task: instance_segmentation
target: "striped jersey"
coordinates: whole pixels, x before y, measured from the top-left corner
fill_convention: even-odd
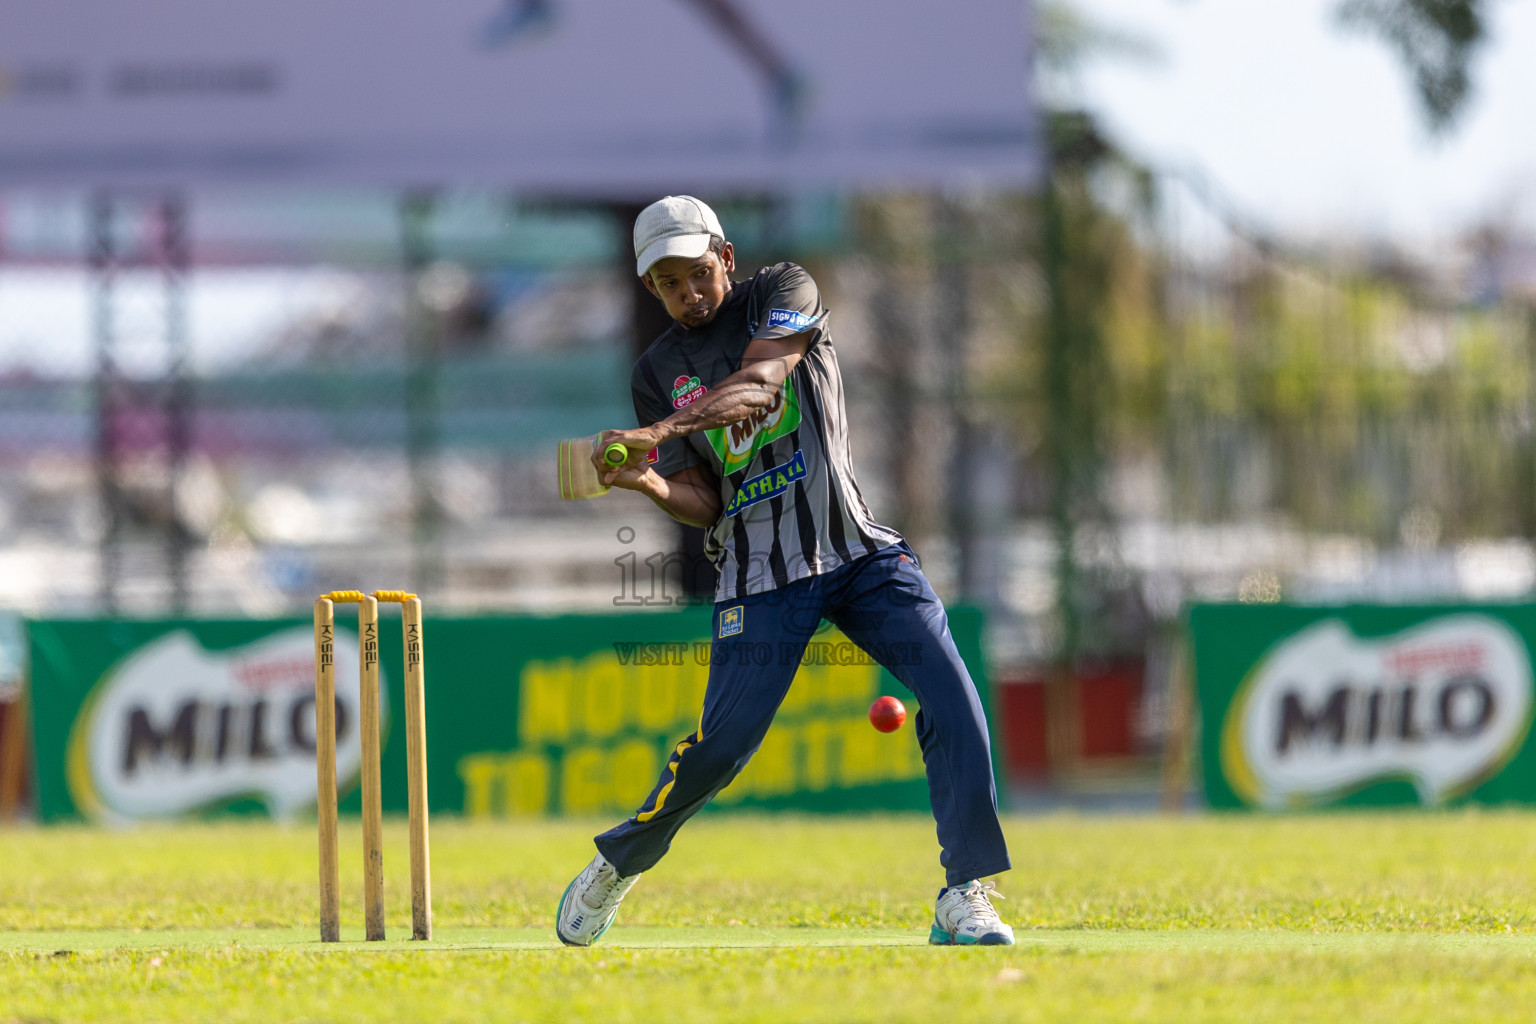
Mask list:
[[[874,521],[853,473],[841,376],[828,325],[829,315],[809,274],[796,264],[780,262],[735,285],[709,324],[691,329],[677,322],[649,347],[634,366],[631,382],[636,415],[643,426],[655,423],[699,399],[739,369],[749,342],[810,332],[810,348],[786,380],[773,405],[740,422],[668,442],[652,453],[653,469],[664,477],[698,465],[718,481],[723,513],[708,534],[706,553],[718,571],[716,601],[770,591],[802,578],[823,573],[901,540],[899,533]]]

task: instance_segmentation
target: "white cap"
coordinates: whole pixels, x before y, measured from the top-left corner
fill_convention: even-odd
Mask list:
[[[634,242],[638,276],[644,276],[657,261],[670,257],[698,258],[708,251],[711,235],[725,237],[720,222],[708,205],[692,196],[668,196],[646,207],[637,218],[634,228]]]

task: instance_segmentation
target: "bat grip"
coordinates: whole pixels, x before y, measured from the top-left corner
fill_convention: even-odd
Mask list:
[[[616,467],[623,465],[628,460],[628,448],[622,443],[615,442],[608,445],[604,451],[604,460],[609,466]]]

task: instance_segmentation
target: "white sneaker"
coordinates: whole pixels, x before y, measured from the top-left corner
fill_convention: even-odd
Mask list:
[[[1014,939],[1012,928],[1002,921],[992,906],[989,897],[1005,898],[991,884],[973,880],[964,886],[948,887],[940,892],[935,909],[935,919],[930,932],[930,944],[943,945],[961,944],[996,945],[1013,945]]]
[[[569,946],[591,946],[611,927],[624,897],[641,875],[622,877],[600,853],[568,886],[560,901],[557,911],[557,935],[561,942]]]

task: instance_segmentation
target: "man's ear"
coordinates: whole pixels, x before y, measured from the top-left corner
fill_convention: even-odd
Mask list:
[[[735,268],[735,261],[733,244],[727,241],[723,245],[720,257],[724,270],[728,274],[734,272]]]
[[[647,290],[655,297],[659,299],[661,298],[657,289],[648,271],[641,278]]]

